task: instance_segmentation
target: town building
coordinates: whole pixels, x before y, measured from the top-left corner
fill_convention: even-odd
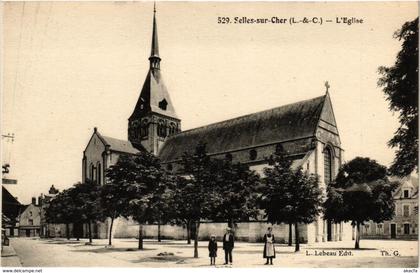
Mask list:
[[[83,153],[82,168],[83,183],[89,180],[101,184],[106,182],[104,170],[116,163],[120,154],[134,154],[144,151],[150,152],[159,157],[164,167],[173,172],[178,172],[181,157],[184,152],[193,153],[195,148],[200,141],[205,143],[209,155],[216,158],[228,158],[235,162],[239,162],[262,174],[264,168],[269,167],[270,158],[277,149],[282,148],[293,161],[293,168],[301,167],[306,171],[318,175],[323,188],[334,179],[343,161],[344,151],[341,146],[340,138],[327,85],[327,91],[321,96],[220,122],[185,131],[181,131],[181,120],[176,113],[167,88],[163,80],[160,63],[161,59],[159,53],[156,17],[156,11],[153,18],[153,28],[151,52],[149,59],[150,67],[133,112],[128,121],[128,141],[103,136],[96,127]],[[352,238],[352,230],[349,224],[328,222],[320,217],[312,224],[299,226],[302,242],[334,241]],[[268,224],[263,221],[251,221],[237,224],[235,235],[238,239],[249,241],[260,241]],[[134,237],[138,234],[133,222],[120,219],[115,223],[115,237]],[[200,236],[205,239],[211,234],[222,235],[227,223],[204,223],[200,228]],[[162,233],[163,237],[182,238],[186,236],[186,232],[182,227],[172,226],[163,226]],[[274,225],[274,232],[279,241],[288,241],[288,225]],[[145,237],[156,237],[157,226],[150,225],[145,227]],[[98,225],[97,235],[103,238],[107,236],[107,223]]]
[[[5,231],[5,236],[11,237],[18,236],[19,232],[18,233],[19,221],[19,216],[23,207],[21,203],[2,185],[2,227]]]
[[[380,223],[376,223],[372,221],[365,223],[362,229],[361,237],[367,239],[406,239],[418,240],[418,196],[419,184],[417,176],[408,176],[403,178],[391,177],[390,180],[399,184],[399,185],[393,194],[395,205],[395,215],[392,220]]]
[[[40,235],[41,214],[41,210],[40,208],[36,203],[36,199],[34,196],[32,199],[32,203],[26,206],[21,214],[20,213],[19,220],[19,237],[35,237]]]
[[[55,188],[52,184],[47,194],[41,194],[38,198],[38,204],[40,208],[40,236],[48,238],[51,237],[66,237],[66,225],[64,224],[48,223],[46,217],[46,211],[49,205],[49,202],[55,198],[59,192],[59,190]],[[73,231],[73,224],[69,224],[69,231],[71,235]]]

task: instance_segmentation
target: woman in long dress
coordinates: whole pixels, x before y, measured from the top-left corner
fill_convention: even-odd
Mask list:
[[[265,262],[266,265],[270,264],[273,265],[273,258],[275,258],[275,249],[274,245],[275,241],[274,236],[272,233],[272,229],[270,226],[267,230],[267,232],[264,236],[264,248],[263,257],[267,259],[266,264]]]

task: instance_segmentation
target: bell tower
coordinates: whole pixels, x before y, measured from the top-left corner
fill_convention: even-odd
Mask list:
[[[160,68],[161,59],[159,55],[156,15],[156,7],[154,7],[152,40],[151,49],[151,54],[149,58],[150,66],[136,105],[134,110],[128,121],[128,140],[136,147],[140,146],[152,153],[156,155],[167,137],[180,131],[181,129],[181,121],[177,116],[167,89],[163,81]]]

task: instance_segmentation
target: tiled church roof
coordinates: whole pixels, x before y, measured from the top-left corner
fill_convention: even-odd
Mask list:
[[[139,153],[139,150],[133,147],[133,146],[130,141],[122,140],[106,136],[100,135],[101,139],[102,138],[106,145],[109,145],[111,150],[119,152],[127,153],[131,154],[135,154]]]
[[[193,153],[196,146],[201,141],[207,143],[207,150],[209,154],[221,153],[245,148],[260,145],[314,136],[326,97],[326,95],[311,99],[297,102],[272,109],[248,115],[181,132],[168,138],[159,153],[159,158],[164,162],[168,162],[179,159],[184,152]]]
[[[164,84],[160,70],[150,70],[147,75],[144,83],[142,88],[140,96],[133,112],[129,119],[131,120],[136,118],[140,116],[144,113],[155,112],[166,116],[170,116],[177,119],[177,116],[168,92],[165,84]],[[163,110],[159,105],[164,99],[166,102],[166,110]],[[142,103],[143,105],[143,110],[142,107]]]
[[[165,116],[169,116],[173,118],[178,119],[165,84],[164,84],[160,70],[160,62],[158,42],[156,16],[156,10],[154,10],[153,23],[153,28],[151,52],[149,59],[150,63],[150,68],[141,91],[140,96],[133,112],[129,119],[130,120],[140,117],[146,113],[152,112],[161,114]]]

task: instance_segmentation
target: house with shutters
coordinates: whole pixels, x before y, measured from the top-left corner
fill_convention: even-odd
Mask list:
[[[393,239],[418,240],[418,193],[419,187],[418,176],[411,175],[403,178],[395,177],[391,177],[390,180],[399,184],[393,195],[395,206],[395,214],[392,220],[380,223],[376,223],[372,221],[366,222],[362,228],[361,237],[368,239]]]
[[[280,146],[293,161],[293,168],[300,167],[320,177],[321,187],[325,189],[327,184],[332,181],[343,161],[344,154],[329,92],[322,91],[320,96],[263,111],[184,131],[181,130],[181,119],[177,115],[168,90],[163,80],[161,66],[161,58],[159,54],[156,15],[156,10],[153,17],[153,27],[151,53],[149,59],[150,65],[137,102],[131,115],[128,119],[128,140],[121,140],[103,135],[96,127],[83,153],[82,165],[83,181],[92,181],[99,184],[106,183],[105,170],[117,161],[120,154],[134,154],[146,151],[159,157],[164,168],[175,173],[179,170],[179,163],[184,152],[193,153],[195,148],[200,141],[205,143],[210,156],[216,158],[224,158],[247,165],[262,175],[264,168],[269,167],[270,157]],[[307,242],[343,240],[352,236],[352,231],[349,224],[329,222],[320,217],[313,224],[300,226],[301,241]],[[234,234],[239,239],[249,241],[257,241],[261,239],[267,227],[267,223],[263,221],[251,221],[244,223],[239,223]],[[132,222],[121,219],[115,223],[115,237],[135,237],[138,231]],[[211,234],[222,235],[226,225],[225,223],[204,223],[200,228],[200,236],[205,239]],[[186,238],[186,232],[182,227],[166,226],[162,230],[162,236],[169,238]],[[284,225],[274,225],[274,232],[280,241],[288,241],[288,227]],[[157,227],[149,224],[144,230],[146,238],[156,236]],[[106,237],[106,222],[97,228],[97,237]]]

